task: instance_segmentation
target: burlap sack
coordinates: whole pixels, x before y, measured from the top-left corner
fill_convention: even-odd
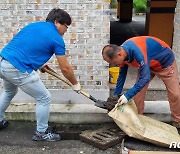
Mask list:
[[[132,100],[125,104],[118,106],[117,105],[107,114],[111,117],[112,117],[115,122],[128,136],[132,137],[149,142],[160,146],[169,147],[172,141],[173,142],[180,142],[180,137],[176,128],[172,126],[154,119],[142,115],[138,115],[136,106],[133,100]]]

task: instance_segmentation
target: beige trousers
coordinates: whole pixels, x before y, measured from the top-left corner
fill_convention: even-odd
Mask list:
[[[163,81],[166,87],[168,98],[168,100],[170,104],[170,108],[172,116],[172,121],[179,122],[180,122],[180,84],[178,76],[178,70],[177,66],[176,61],[174,61],[171,66],[168,67],[160,71],[155,71],[151,70],[151,81],[155,75]],[[143,114],[144,110],[144,103],[145,97],[149,83],[141,90],[141,91],[134,96],[134,100],[138,109],[138,113],[141,114]]]

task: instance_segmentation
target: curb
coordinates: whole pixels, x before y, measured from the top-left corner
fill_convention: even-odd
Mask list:
[[[49,122],[61,123],[68,124],[91,124],[110,123],[114,121],[108,116],[108,115],[106,110],[97,107],[92,104],[74,104],[68,103],[70,104],[51,104],[50,107],[50,115]],[[37,106],[33,103],[14,103],[9,106],[5,114],[6,119],[11,120],[36,121],[35,120],[35,106]],[[145,110],[144,115],[155,119],[158,120],[166,122],[170,122],[171,120],[171,115],[168,101],[146,101],[145,104]]]
[[[49,122],[63,123],[66,124],[88,124],[103,123],[112,122],[112,119],[107,115],[107,111],[103,109],[97,107],[92,104],[74,104],[68,103],[70,104],[51,104],[50,107],[50,113]],[[14,103],[9,106],[5,114],[6,119],[11,120],[16,120],[31,121],[35,121],[35,106],[37,106],[33,103],[29,103],[25,104],[21,103]]]

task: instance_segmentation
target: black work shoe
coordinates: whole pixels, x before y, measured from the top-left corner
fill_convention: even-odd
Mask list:
[[[44,132],[35,131],[35,132],[32,138],[34,141],[59,141],[61,139],[60,135],[55,133],[51,130],[48,128],[46,128],[48,129]]]
[[[3,120],[1,121],[0,122],[0,130],[5,128],[9,125],[8,121],[4,120]]]

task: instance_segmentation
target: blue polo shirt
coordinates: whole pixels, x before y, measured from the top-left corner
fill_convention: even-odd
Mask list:
[[[65,45],[64,41],[62,37],[58,32],[57,28],[54,23],[50,22],[36,22],[30,24],[26,26],[8,43],[2,50],[0,54],[3,57],[19,70],[23,72],[27,72],[29,73],[39,68],[49,60],[53,54],[61,56],[65,55]]]

